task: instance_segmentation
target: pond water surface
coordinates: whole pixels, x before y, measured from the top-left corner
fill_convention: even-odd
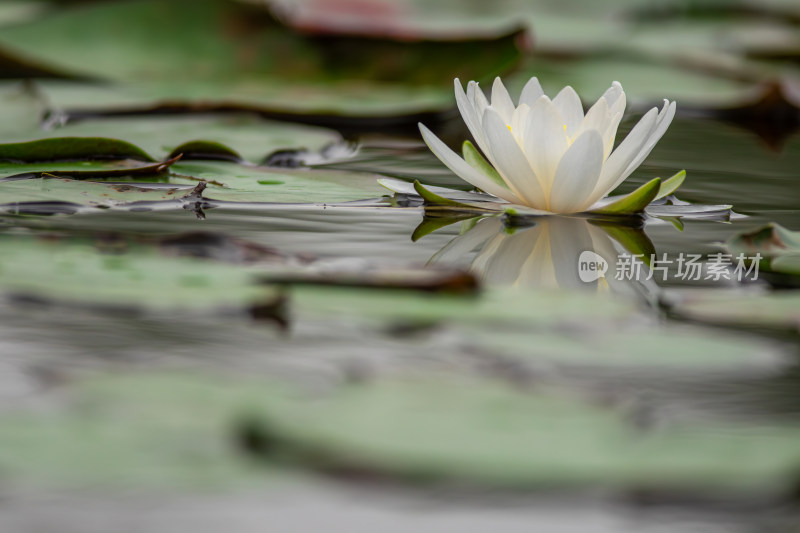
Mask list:
[[[554,372],[536,367],[548,379],[570,388],[618,393],[645,400],[654,421],[673,418],[746,419],[756,427],[765,419],[793,425],[800,422],[800,381],[797,337],[710,327],[668,320],[658,302],[664,291],[707,288],[719,291],[740,291],[738,282],[677,280],[674,267],[666,283],[581,284],[569,270],[582,249],[618,253],[613,236],[581,219],[547,222],[509,232],[498,219],[460,220],[415,240],[411,237],[424,218],[420,207],[240,206],[206,209],[204,220],[185,210],[141,212],[97,210],[70,216],[0,216],[0,233],[21,238],[36,238],[47,234],[132,241],[203,232],[254,242],[293,257],[313,258],[319,271],[415,268],[428,264],[471,269],[490,287],[506,286],[609,290],[637,308],[622,329],[658,345],[660,357],[704,358],[703,345],[686,339],[702,336],[751,350],[752,361],[702,373],[619,372],[603,366],[604,347],[598,347],[597,364],[584,357]],[[240,311],[218,317],[189,313],[110,311],[35,300],[6,300],[0,307],[0,396],[3,409],[52,409],[59,401],[63,384],[79,377],[155,370],[285,378],[318,387],[399,372],[438,375],[453,372],[476,374],[497,373],[503,380],[516,370],[488,365],[471,351],[463,326],[428,324],[423,320],[388,321],[337,313],[335,306],[317,308],[313,294],[306,304],[290,305],[286,316],[256,318]],[[0,505],[0,529],[12,531],[49,527],[91,509],[96,519],[73,531],[176,531],[260,530],[266,519],[283,529],[311,530],[335,520],[351,531],[483,531],[488,524],[506,531],[530,531],[533,523],[542,531],[636,532],[797,531],[798,508],[773,495],[705,499],[629,494],[623,498],[579,491],[564,495],[441,492],[390,485],[377,492],[368,484],[317,479],[292,468],[283,489],[240,487],[220,498],[168,492],[162,497],[135,490],[131,496],[100,493],[88,482],[85,491],[43,493],[11,487]],[[657,254],[713,254],[736,233],[772,222],[800,231],[800,134],[774,148],[747,130],[728,123],[696,118],[677,120],[644,165],[627,181],[626,190],[685,168],[688,177],[678,196],[683,200],[708,204],[731,204],[739,215],[731,220],[686,220],[682,231],[667,221],[652,220],[642,228]],[[416,139],[367,134],[357,156],[328,166],[374,171],[443,186],[461,185]],[[230,254],[224,240],[186,253]],[[536,342],[536,335],[516,341],[511,333],[504,340],[512,350]],[[485,339],[492,346],[501,346],[487,331]]]

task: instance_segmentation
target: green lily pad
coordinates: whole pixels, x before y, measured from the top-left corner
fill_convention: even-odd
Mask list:
[[[496,383],[440,376],[435,379],[398,379],[345,387],[311,400],[264,408],[266,429],[287,441],[300,453],[306,452],[329,468],[371,472],[413,481],[469,483],[491,487],[543,488],[564,487],[641,488],[671,490],[738,492],[784,489],[792,482],[791,474],[800,463],[796,442],[800,427],[761,426],[757,432],[747,427],[717,425],[704,422],[675,423],[655,433],[637,429],[630,411],[547,390],[532,393],[509,388]]]
[[[41,178],[0,181],[0,197],[2,201],[1,208],[6,212],[12,213],[37,211],[37,205],[56,203],[74,206],[71,212],[81,207],[106,208],[136,205],[142,202],[173,202],[190,193],[196,184],[186,183],[182,185],[162,186],[155,187],[147,183],[138,185],[134,183],[105,183],[86,180],[76,180],[46,176]],[[174,203],[173,208],[181,208],[181,203]],[[151,210],[154,206],[142,207]]]
[[[771,223],[763,227],[738,234],[729,240],[727,245],[733,252],[751,254],[760,253],[765,256],[774,257],[790,254],[800,253],[800,232],[789,230],[777,224]]]
[[[21,139],[14,137],[19,131],[32,131],[38,129],[41,121],[46,111],[47,104],[36,85],[29,82],[18,82],[14,83],[0,82],[0,142],[27,140],[32,139]]]
[[[86,156],[109,157],[113,152],[104,152],[98,143],[102,141],[112,148],[128,143],[136,147],[129,149],[142,157],[154,157],[160,159],[182,153],[186,156],[190,152],[211,156],[225,152],[229,155],[255,162],[259,162],[274,151],[290,149],[318,152],[330,144],[343,142],[339,133],[324,128],[264,120],[244,115],[218,115],[214,116],[97,118],[75,122],[48,130],[43,130],[38,127],[17,128],[5,134],[0,133],[0,141],[28,141],[36,139],[49,139],[39,142],[43,147],[45,142],[53,143],[46,146],[55,153],[66,149],[60,141],[49,140],[53,137],[90,137],[96,140],[71,141],[86,143]],[[4,150],[0,144],[0,157]],[[48,160],[38,158],[26,160]]]
[[[101,242],[72,239],[61,240],[2,236],[0,240],[0,270],[3,274],[0,289],[4,293],[91,306],[156,310],[167,309],[206,313],[227,309],[244,309],[258,302],[271,301],[276,297],[275,292],[256,283],[255,274],[251,269],[226,264],[181,257],[164,256],[154,247],[127,245],[123,253],[113,250],[104,250]]]
[[[639,488],[745,494],[763,490],[786,491],[800,459],[796,446],[798,427],[760,424],[757,431],[746,425],[680,421],[653,432],[637,426],[635,407],[595,403],[590,399],[548,389],[532,393],[508,388],[496,382],[454,377],[379,380],[308,395],[286,385],[238,379],[214,380],[202,376],[138,374],[125,377],[100,377],[78,383],[69,396],[70,401],[56,412],[3,414],[0,432],[5,443],[0,456],[4,478],[38,486],[120,486],[152,487],[241,486],[275,479],[273,469],[255,469],[247,456],[259,452],[267,459],[328,471],[366,472],[406,481],[467,483],[474,486],[515,488],[600,487],[607,489]],[[248,452],[234,446],[246,422],[249,433],[260,436],[264,445]]]
[[[251,203],[331,204],[377,198],[386,192],[378,183],[377,176],[371,174],[326,170],[286,169],[278,170],[244,165],[223,161],[167,162],[144,167],[132,167],[128,165],[110,166],[89,162],[68,167],[62,164],[12,165],[0,168],[0,176],[21,175],[28,178],[0,181],[0,202],[13,212],[23,203],[66,202],[79,206],[100,207],[121,207],[142,202],[173,201],[171,208],[180,208],[181,204],[174,201],[187,194],[202,180],[209,184],[202,194],[204,199],[212,201]],[[140,181],[106,183],[94,180],[103,177],[126,177],[139,178],[138,174],[155,174],[164,170],[160,167],[170,164],[170,173],[157,184]],[[65,176],[59,180],[54,176]]]
[[[655,105],[665,98],[678,101],[680,105],[710,108],[729,108],[757,100],[761,93],[756,83],[728,79],[705,72],[693,71],[677,65],[655,61],[651,58],[637,58],[626,55],[610,53],[599,57],[594,56],[569,59],[536,57],[531,60],[508,80],[507,86],[512,94],[518,94],[525,82],[533,75],[539,78],[547,94],[555,95],[564,86],[571,85],[589,106],[605,92],[613,81],[619,81],[625,89],[630,104],[634,106]]]
[[[271,484],[285,475],[266,467],[256,468],[252,460],[236,448],[236,428],[252,411],[251,406],[266,400],[278,399],[285,395],[284,387],[271,383],[237,381],[225,384],[215,377],[164,375],[133,375],[126,377],[110,377],[82,383],[72,390],[67,403],[54,412],[36,414],[28,412],[3,413],[0,436],[6,444],[0,451],[0,469],[5,480],[43,487],[145,487],[161,489],[216,489]]]
[[[733,254],[742,254],[746,257],[750,258],[760,254],[759,268],[766,271],[796,276],[800,276],[800,232],[791,231],[777,224],[771,223],[763,227],[738,234],[727,242],[727,246]]]
[[[376,198],[381,196],[386,192],[378,183],[378,176],[372,174],[330,170],[282,169],[278,170],[240,165],[226,162],[196,162],[180,162],[172,167],[174,174],[191,176],[200,180],[207,180],[210,184],[203,197],[214,200],[237,202],[300,203],[336,203]]]
[[[77,116],[178,113],[222,113],[231,111],[260,114],[279,119],[324,125],[347,126],[353,119],[368,126],[405,125],[436,117],[453,107],[452,85],[404,85],[393,83],[374,83],[356,80],[333,80],[316,83],[273,78],[239,80],[222,78],[214,80],[198,80],[188,85],[171,81],[131,82],[116,84],[93,85],[82,82],[38,80],[38,84],[54,109],[61,110],[68,116]]]
[[[0,144],[0,161],[9,162],[33,162],[83,160],[96,159],[132,159],[151,162],[154,160],[139,148],[127,142],[119,140],[95,137],[58,137],[25,142]]]
[[[135,160],[99,161],[55,162],[31,163],[18,164],[12,163],[0,163],[0,179],[14,179],[52,177],[71,178],[77,180],[86,180],[111,178],[122,179],[126,178],[135,179],[152,180],[159,176],[164,176],[168,168],[181,158],[177,157],[166,161],[144,163]]]
[[[518,59],[517,34],[455,42],[401,42],[379,39],[340,39],[335,42],[310,40],[277,23],[262,6],[225,0],[129,1],[98,3],[66,8],[36,21],[4,29],[0,45],[7,55],[60,73],[133,84],[129,94],[139,96],[139,107],[160,102],[212,102],[299,113],[399,116],[423,111],[442,110],[443,95],[452,96],[448,83],[456,76],[485,79],[514,65]],[[83,107],[97,109],[100,103],[82,94]],[[65,41],[61,35],[82,35]],[[63,105],[59,98],[52,98],[55,105]],[[439,103],[432,107],[432,97]]]
[[[615,329],[587,330],[579,337],[541,331],[537,333],[536,342],[532,344],[529,332],[507,329],[500,331],[487,328],[463,330],[462,334],[476,350],[495,357],[499,361],[516,362],[533,374],[539,365],[547,365],[573,375],[618,377],[620,372],[625,372],[628,379],[649,377],[666,381],[670,379],[727,379],[773,374],[776,368],[791,365],[778,348],[743,336],[722,338],[701,329],[671,324],[660,327],[644,327],[639,323],[634,327]],[[676,350],[676,339],[679,339],[680,350]]]
[[[517,327],[530,328],[532,323],[544,328],[579,319],[596,324],[610,324],[628,319],[637,312],[633,302],[616,299],[597,298],[582,292],[521,289],[511,287],[500,287],[485,291],[479,295],[424,295],[382,291],[350,290],[296,287],[292,289],[291,296],[299,315],[312,317],[320,315],[359,318],[371,324],[402,323],[447,323],[452,322],[471,327]],[[391,307],[386,305],[387,297],[392,303]]]
[[[677,317],[694,321],[742,330],[750,330],[797,334],[800,333],[800,294],[794,291],[767,293],[758,292],[752,293],[729,292],[706,290],[694,290],[674,295],[670,300],[670,312]]]
[[[15,24],[32,20],[41,15],[49,5],[48,3],[34,0],[8,0],[0,3],[0,26]]]

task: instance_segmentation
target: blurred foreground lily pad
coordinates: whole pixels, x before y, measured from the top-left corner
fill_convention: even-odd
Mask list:
[[[520,287],[513,288],[489,287],[477,296],[427,296],[410,293],[389,293],[385,291],[348,290],[339,288],[313,289],[295,286],[290,293],[295,316],[302,320],[330,316],[362,323],[369,327],[389,329],[392,325],[439,325],[446,329],[462,348],[487,363],[509,364],[521,381],[543,369],[598,373],[618,374],[623,368],[629,377],[637,373],[660,375],[662,380],[668,375],[698,376],[703,375],[753,375],[772,372],[786,364],[781,348],[744,338],[724,339],[701,330],[653,323],[638,316],[638,307],[629,300],[577,290],[543,290]],[[676,337],[680,330],[680,346],[669,339]]]
[[[126,377],[99,377],[76,385],[64,405],[53,412],[3,414],[0,435],[9,445],[0,450],[0,466],[4,480],[44,486],[234,486],[274,477],[273,471],[254,469],[248,458],[259,454],[264,460],[330,472],[357,472],[407,482],[459,483],[473,486],[529,489],[576,488],[679,490],[734,496],[766,491],[779,494],[789,490],[800,459],[796,444],[800,427],[790,426],[675,422],[655,431],[637,426],[633,406],[604,404],[560,390],[519,391],[495,382],[464,377],[396,378],[334,388],[322,393],[274,383],[228,378],[223,380],[194,376],[139,374]]]
[[[711,490],[733,493],[757,489],[785,490],[793,480],[786,473],[796,471],[800,455],[794,444],[800,432],[800,427],[757,427],[688,423],[676,423],[655,432],[639,429],[624,406],[604,405],[582,398],[545,390],[530,392],[515,390],[496,383],[454,378],[381,380],[342,388],[312,400],[285,404],[283,413],[266,406],[266,429],[303,450],[308,449],[331,466],[421,481],[449,481],[522,488],[557,487],[580,487]]]
[[[797,335],[800,331],[800,295],[797,291],[751,292],[708,290],[695,289],[674,294],[669,298],[670,306],[670,313],[679,318],[743,330],[750,330]]]
[[[2,235],[0,239],[0,273],[0,290],[6,295],[92,307],[143,310],[179,310],[190,313],[207,313],[225,310],[243,311],[255,304],[276,301],[277,291],[256,283],[252,268],[166,255],[153,247],[123,242],[120,250],[113,241],[46,238],[35,239]]]

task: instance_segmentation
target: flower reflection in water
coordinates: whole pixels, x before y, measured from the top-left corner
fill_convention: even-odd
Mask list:
[[[639,276],[623,276],[618,280],[615,271],[620,257],[642,254],[648,258],[654,251],[648,238],[640,229],[623,226],[600,225],[584,218],[560,217],[546,217],[539,219],[534,226],[522,228],[507,228],[501,218],[480,218],[473,226],[469,226],[475,219],[466,222],[468,230],[455,238],[431,258],[430,264],[447,264],[467,267],[488,286],[506,285],[553,289],[566,289],[629,294],[642,298],[653,304],[659,290],[655,282],[647,279],[649,271],[646,264],[641,264]],[[607,263],[608,269],[604,276],[584,281],[579,274],[579,260],[585,251],[595,253]]]

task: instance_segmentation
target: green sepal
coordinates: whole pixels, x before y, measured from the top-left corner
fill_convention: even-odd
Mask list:
[[[612,202],[600,208],[587,211],[594,214],[615,215],[642,213],[647,206],[654,200],[659,193],[662,182],[660,178],[655,178],[648,182],[627,195],[618,197]]]
[[[686,177],[686,170],[681,170],[669,178],[663,181],[657,195],[656,194],[655,200],[663,198],[674,193],[683,183]]]
[[[490,163],[486,160],[469,140],[464,140],[462,147],[462,153],[465,160],[469,165],[483,173],[495,183],[507,189],[508,186],[499,174]]]

